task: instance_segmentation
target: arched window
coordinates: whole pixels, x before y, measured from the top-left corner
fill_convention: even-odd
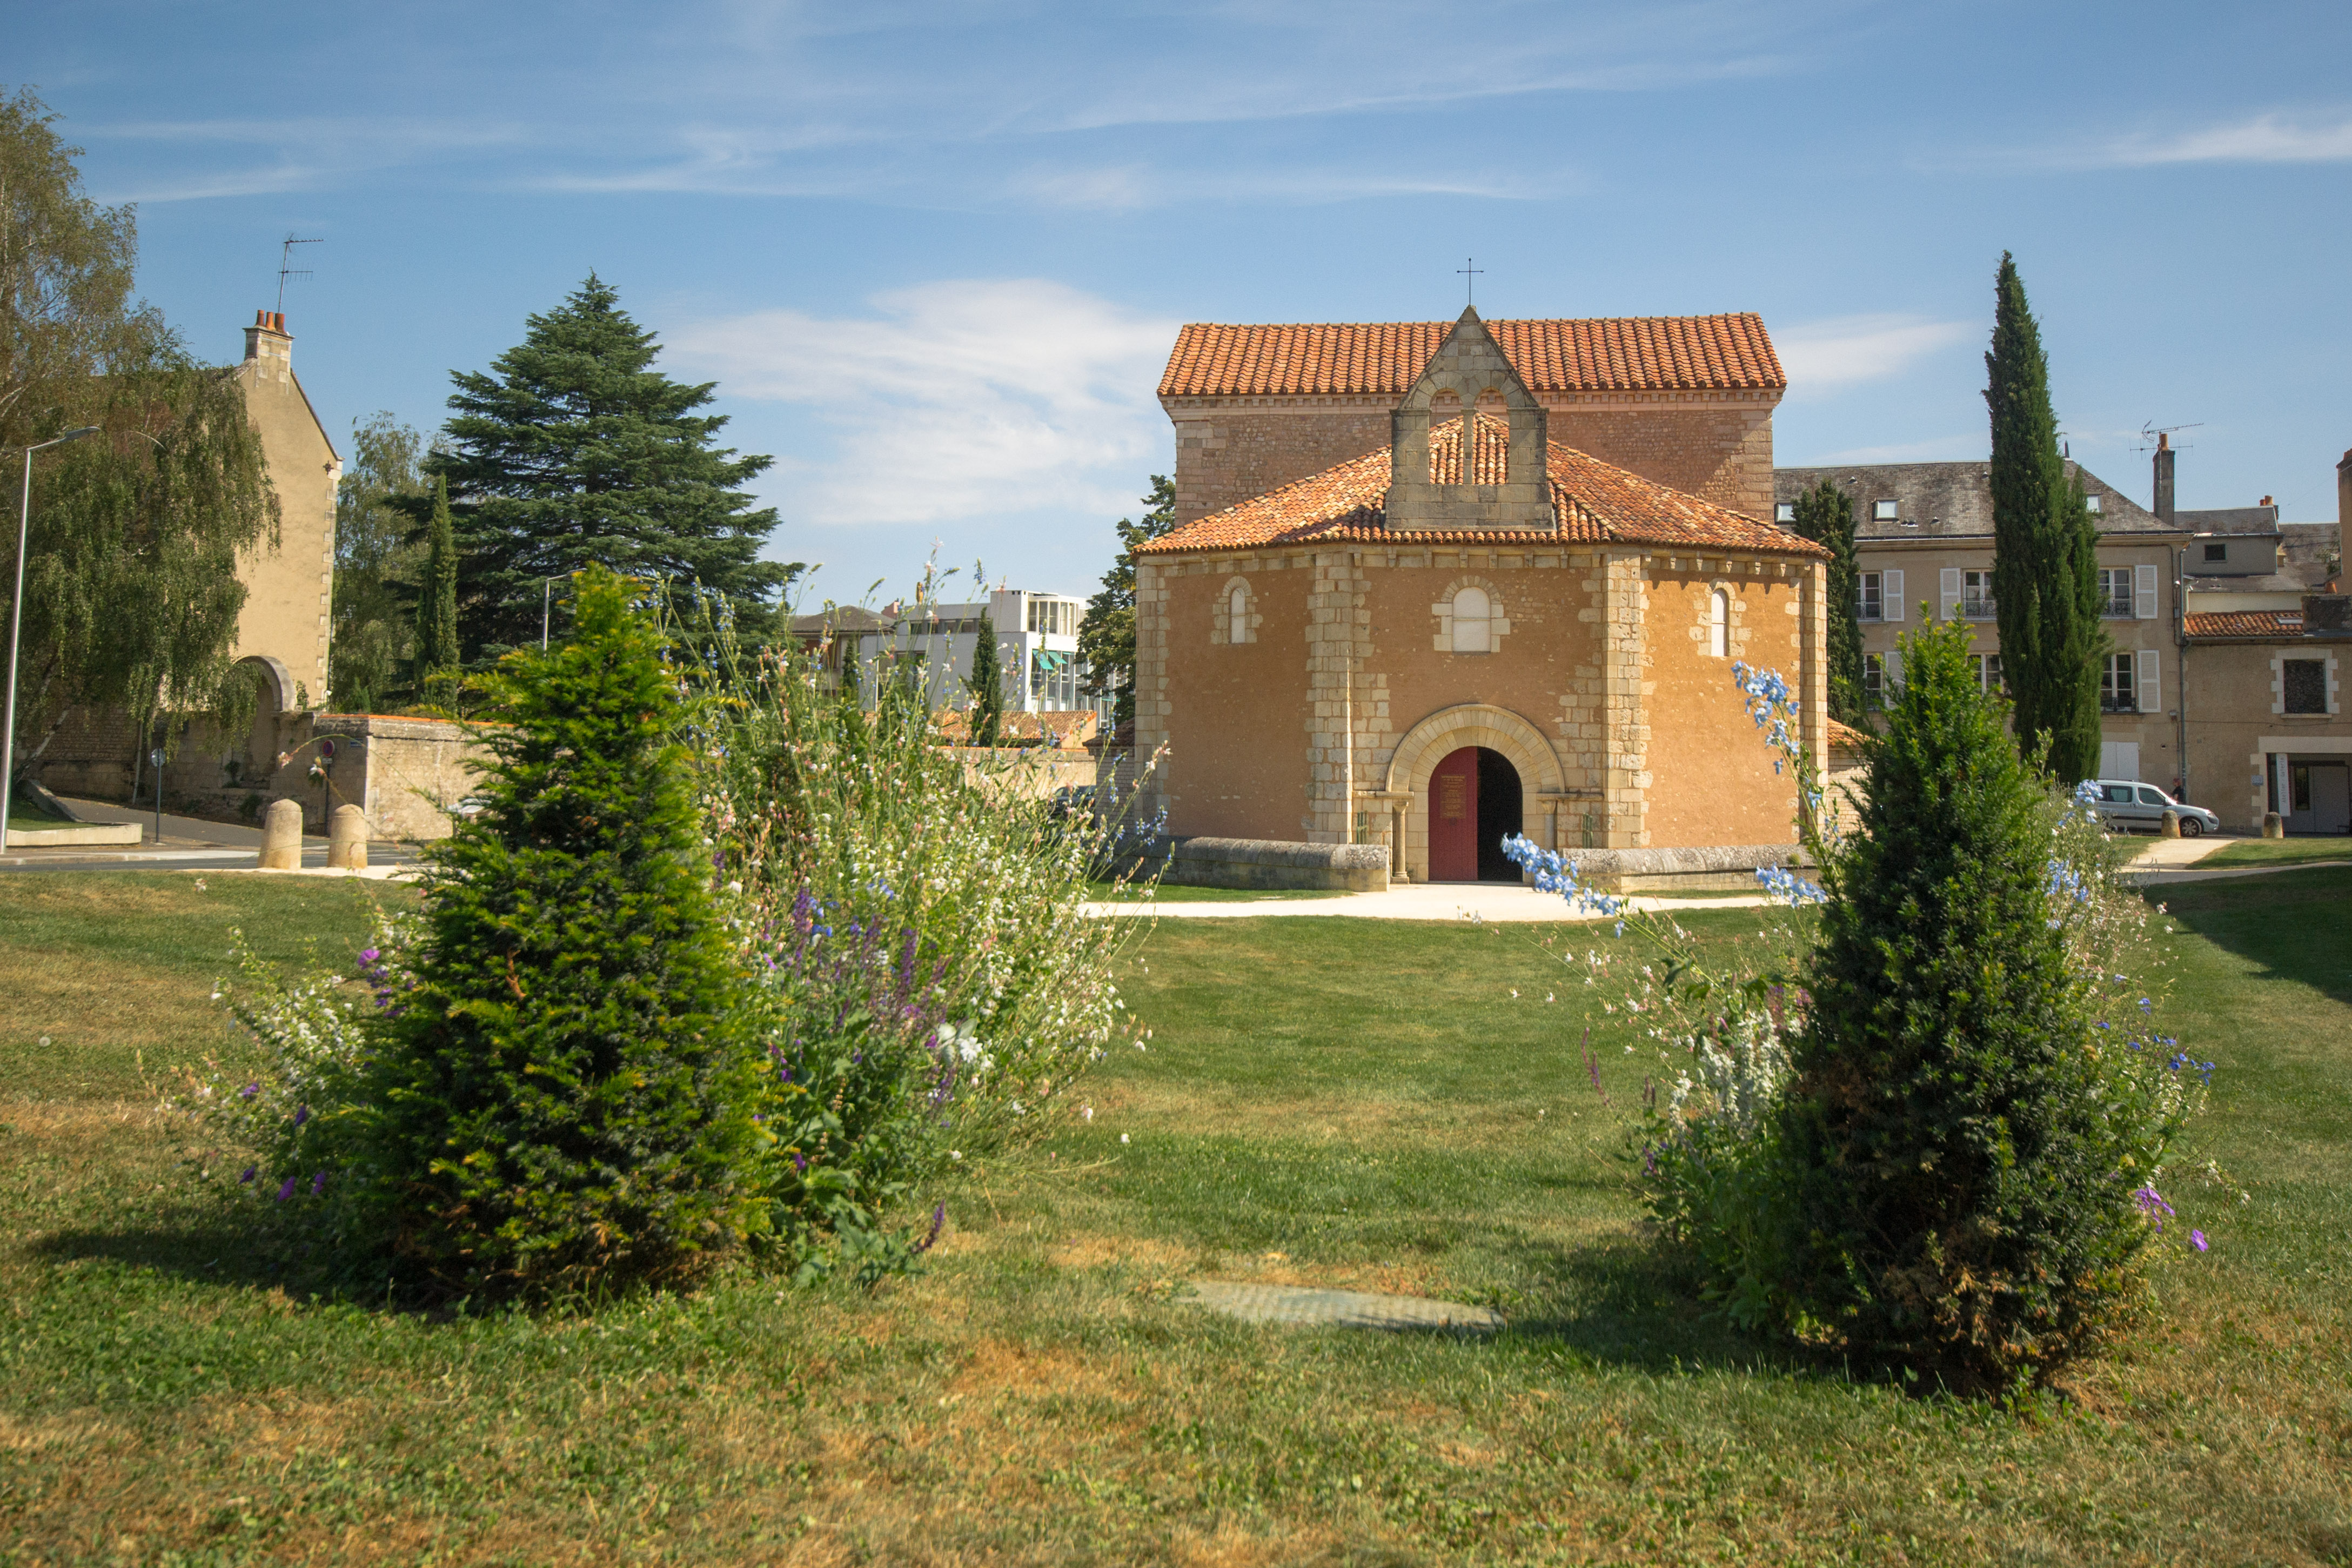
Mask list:
[[[1231,643],[1238,644],[1249,641],[1249,592],[1246,584],[1235,584],[1231,588],[1228,599],[1227,637]]]
[[[1728,657],[1728,595],[1726,590],[1718,588],[1712,592],[1707,613],[1708,650],[1711,657],[1723,658]]]
[[[1451,649],[1457,653],[1486,653],[1491,650],[1492,643],[1490,632],[1491,605],[1488,595],[1482,588],[1468,586],[1457,591],[1452,603],[1451,627]]]

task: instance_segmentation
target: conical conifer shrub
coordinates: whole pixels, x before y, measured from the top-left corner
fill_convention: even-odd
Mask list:
[[[389,1242],[434,1288],[452,1293],[547,1293],[688,1279],[714,1262],[759,1221],[752,1105],[758,1068],[740,1020],[741,979],[711,905],[709,868],[681,750],[667,739],[681,698],[652,625],[631,607],[629,584],[599,568],[578,576],[574,640],[550,652],[511,655],[499,684],[512,722],[487,732],[494,758],[477,788],[481,809],[439,849],[425,898],[425,941],[412,959],[418,982],[379,1025],[373,1162]]]
[[[1796,1316],[1860,1353],[1996,1389],[2037,1378],[2095,1342],[2116,1319],[2148,1235],[2131,1194],[2151,1173],[2134,1161],[2141,1123],[2104,1097],[2088,976],[2071,972],[2064,931],[2053,909],[2053,826],[2058,809],[2008,734],[2003,704],[1981,692],[1968,660],[1969,630],[1954,624],[1906,638],[1905,683],[1890,701],[1885,735],[1865,741],[1871,771],[1858,831],[1823,869],[1829,897],[1811,971],[1811,1016],[1783,1130],[1791,1201],[1790,1293]]]

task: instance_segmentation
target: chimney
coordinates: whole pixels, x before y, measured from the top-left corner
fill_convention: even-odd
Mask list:
[[[290,333],[287,331],[283,313],[257,310],[255,323],[246,329],[246,362],[250,363],[258,361],[268,362],[280,375],[290,373]]]
[[[2152,512],[2168,526],[2175,521],[2175,454],[2168,445],[2168,435],[2160,433],[2153,460],[2154,471]]]
[[[2307,595],[2302,596],[2304,633],[2307,636],[2336,637],[2352,637],[2352,597],[2338,594]]]

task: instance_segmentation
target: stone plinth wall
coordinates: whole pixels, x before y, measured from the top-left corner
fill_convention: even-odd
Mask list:
[[[1384,845],[1339,845],[1199,837],[1164,841],[1147,858],[1147,868],[1164,864],[1157,879],[1172,885],[1266,889],[1328,889],[1336,891],[1378,891],[1389,887],[1389,852]]]

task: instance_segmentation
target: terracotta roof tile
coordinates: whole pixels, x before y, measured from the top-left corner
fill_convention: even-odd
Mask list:
[[[1759,316],[1744,312],[1711,316],[1487,321],[1485,325],[1521,378],[1534,393],[1786,387],[1788,381]],[[1158,390],[1160,396],[1367,395],[1401,395],[1423,374],[1454,322],[1263,325],[1188,324],[1181,329]]]
[[[2191,638],[2219,638],[2300,639],[2305,636],[2303,613],[2298,610],[2210,612],[2190,613],[2184,617],[2184,631]]]
[[[1388,531],[1384,510],[1391,461],[1386,447],[1195,521],[1139,547],[1138,554],[1166,554],[1333,540],[1389,543],[1507,543],[1616,542],[1824,556],[1823,548],[1795,534],[1658,483],[1554,442],[1547,452],[1556,527],[1549,531]],[[1433,468],[1440,473],[1459,471],[1459,421],[1432,430]],[[1480,447],[1500,464],[1506,421],[1482,414]]]

